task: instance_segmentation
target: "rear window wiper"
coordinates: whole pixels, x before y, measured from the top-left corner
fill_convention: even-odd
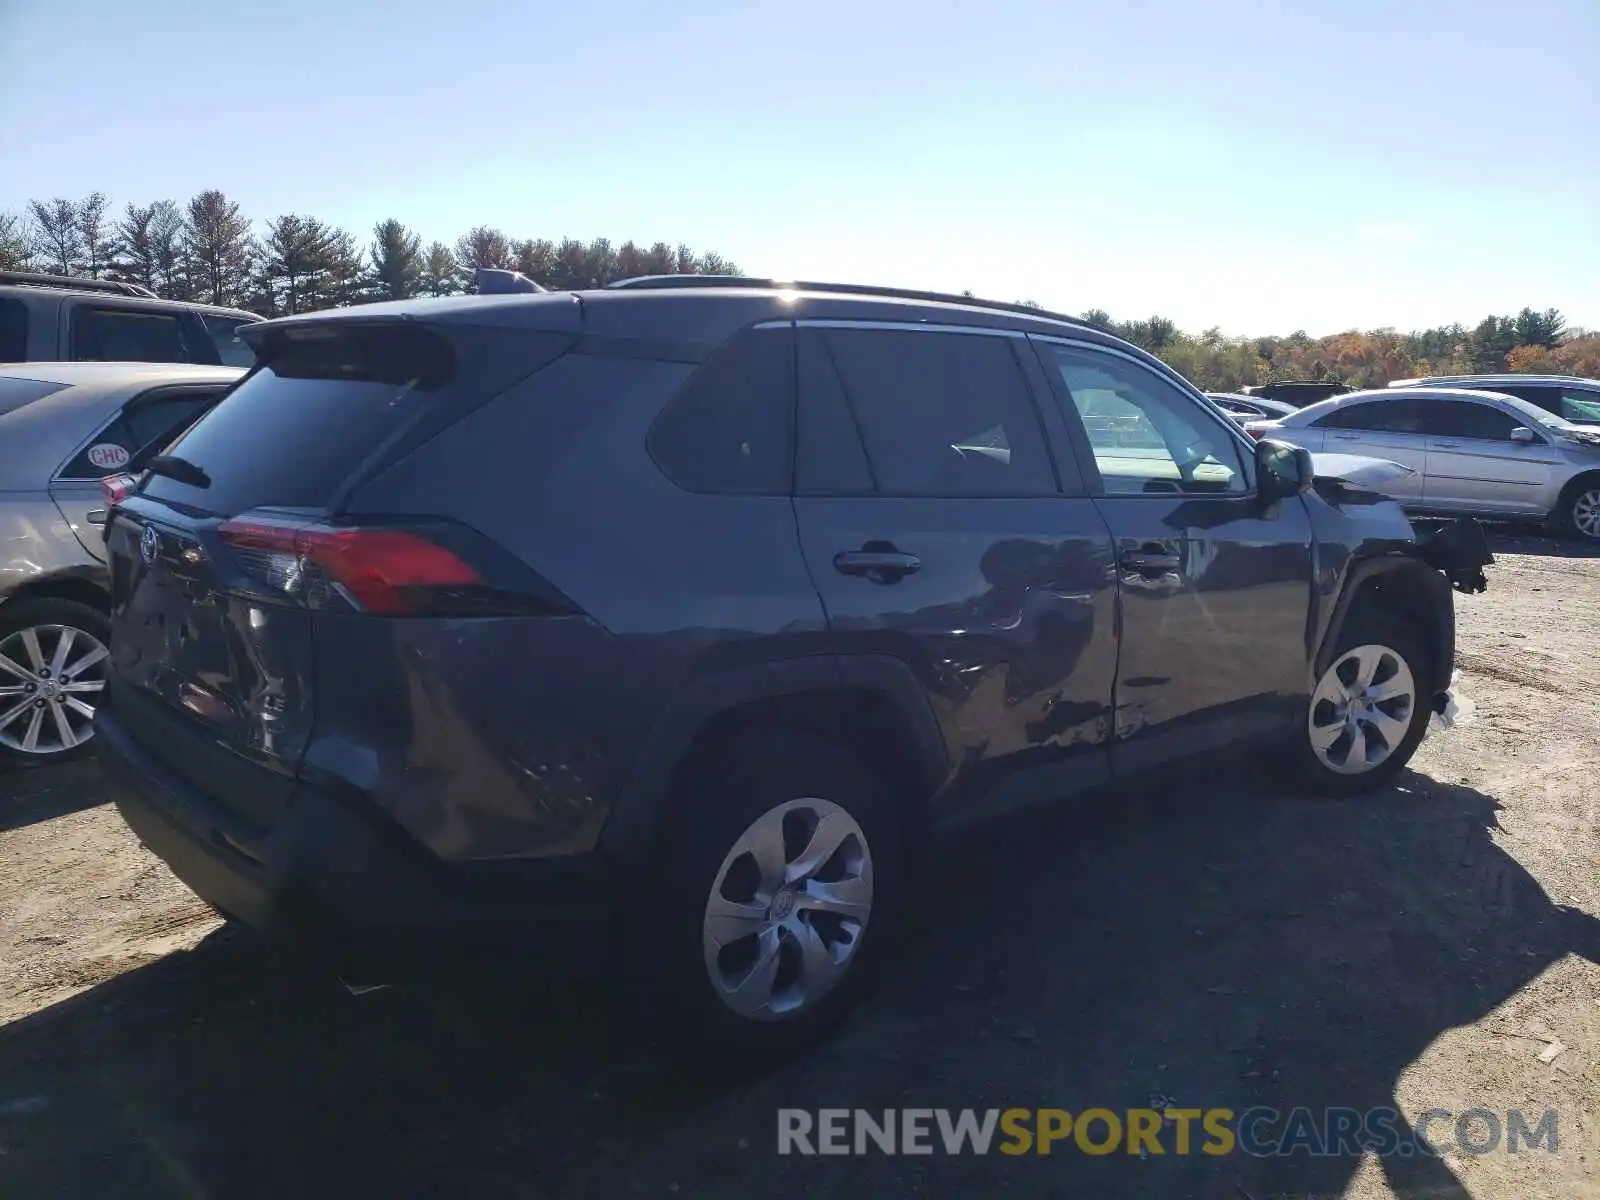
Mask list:
[[[198,489],[209,488],[211,481],[209,475],[200,467],[181,457],[173,455],[159,455],[148,460],[144,467],[146,471]]]

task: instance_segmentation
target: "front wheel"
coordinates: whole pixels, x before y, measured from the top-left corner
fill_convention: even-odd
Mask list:
[[[1559,523],[1567,533],[1592,541],[1600,541],[1600,481],[1591,479],[1578,483],[1564,499],[1558,515]]]
[[[1414,627],[1398,619],[1356,615],[1341,634],[1329,663],[1318,679],[1296,744],[1299,774],[1312,790],[1322,795],[1349,796],[1380,788],[1393,780],[1412,758],[1428,727],[1435,671],[1422,637]]]

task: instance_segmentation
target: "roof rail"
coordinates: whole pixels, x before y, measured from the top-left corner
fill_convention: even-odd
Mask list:
[[[151,299],[158,298],[154,292],[138,284],[91,278],[6,270],[0,272],[0,284],[17,284],[78,290],[99,291]]]
[[[727,275],[676,274],[634,277],[605,284],[606,290],[642,290],[688,288],[743,288],[776,289],[841,294],[851,294],[955,304],[1019,313],[1088,328],[1088,323],[1080,319],[1025,304],[995,301],[955,294],[880,286],[786,280]]]

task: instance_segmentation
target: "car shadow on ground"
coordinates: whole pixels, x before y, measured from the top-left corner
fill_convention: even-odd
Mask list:
[[[1287,797],[1242,778],[1157,788],[972,829],[939,850],[917,933],[900,952],[870,1005],[822,1047],[786,1065],[729,1077],[696,1069],[663,1022],[627,1016],[568,974],[506,963],[490,983],[464,989],[402,988],[357,998],[265,959],[248,939],[227,933],[0,1030],[0,1193],[8,1197],[279,1195],[720,1196],[833,1194],[1183,1196],[1339,1195],[1358,1163],[1353,1157],[1087,1156],[1064,1143],[1050,1156],[802,1158],[775,1153],[778,1108],[1146,1107],[1156,1094],[1184,1107],[1391,1106],[1398,1075],[1445,1029],[1478,1019],[1566,954],[1600,955],[1596,921],[1558,906],[1491,838],[1499,803],[1483,793],[1406,774],[1398,787],[1359,802],[1325,803]],[[1402,1195],[1464,1195],[1445,1164],[1416,1156],[1386,1160],[1390,1181]]]
[[[104,804],[103,790],[98,787],[97,769],[91,758],[68,763],[21,766],[0,761],[0,833],[23,828],[30,825]]]
[[[1586,540],[1573,536],[1559,535],[1537,525],[1498,524],[1486,526],[1491,550],[1497,554],[1515,554],[1557,558],[1591,559],[1600,557],[1600,541]]]

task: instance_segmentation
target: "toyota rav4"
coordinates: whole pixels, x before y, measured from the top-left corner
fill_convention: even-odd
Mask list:
[[[258,365],[139,478],[111,482],[112,659],[96,725],[126,821],[197,893],[230,917],[374,970],[482,939],[536,956],[593,923],[636,946],[653,985],[717,1045],[760,1050],[811,1035],[856,999],[906,903],[929,833],[1010,801],[1080,794],[1173,762],[1274,743],[1305,790],[1341,797],[1383,786],[1402,769],[1447,698],[1454,647],[1453,592],[1481,587],[1485,543],[1469,523],[1421,533],[1345,459],[1319,477],[1306,450],[1250,438],[1217,406],[1154,357],[1083,324],[1025,308],[922,293],[738,279],[643,279],[596,291],[411,301],[291,317],[242,328]]]

